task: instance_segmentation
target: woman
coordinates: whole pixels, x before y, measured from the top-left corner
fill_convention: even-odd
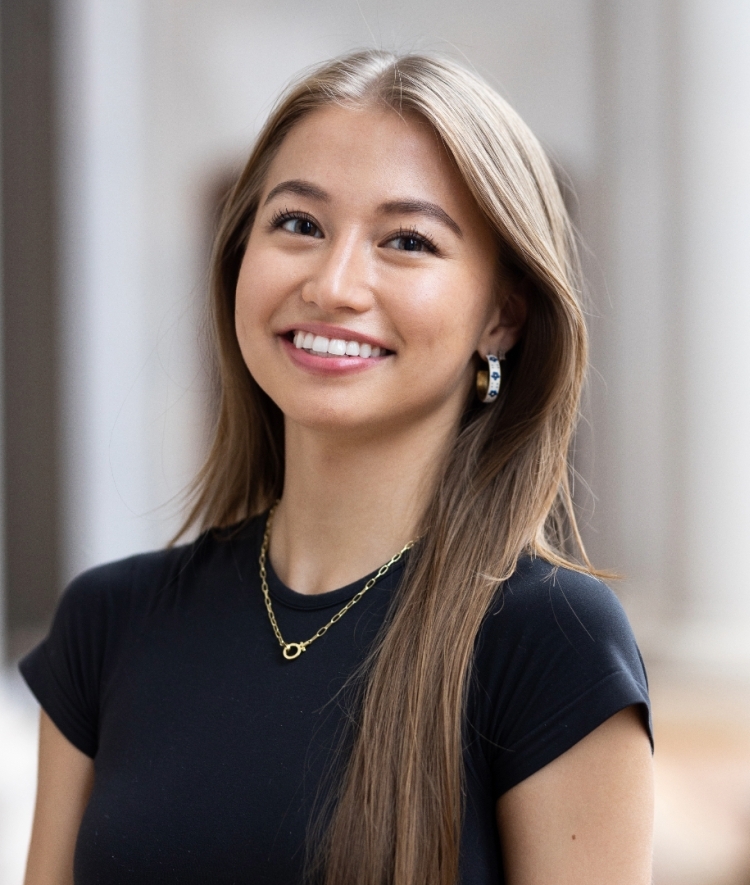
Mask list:
[[[330,62],[295,85],[274,111],[224,209],[213,260],[213,304],[222,396],[215,438],[186,525],[206,529],[196,542],[94,569],[73,582],[61,602],[51,634],[21,665],[42,706],[39,789],[26,883],[300,883],[306,877],[332,885],[449,885],[466,883],[633,885],[650,882],[651,764],[646,676],[626,619],[611,592],[593,576],[578,537],[567,484],[567,456],[586,360],[586,341],[571,228],[547,159],[526,126],[490,88],[450,61],[372,51]]]

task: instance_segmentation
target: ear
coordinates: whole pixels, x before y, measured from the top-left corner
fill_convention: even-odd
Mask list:
[[[526,321],[528,306],[523,284],[512,288],[508,287],[500,293],[496,304],[492,309],[478,344],[477,351],[483,360],[488,353],[505,353],[516,344],[523,330]]]

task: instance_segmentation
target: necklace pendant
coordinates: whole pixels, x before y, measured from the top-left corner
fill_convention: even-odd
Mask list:
[[[283,657],[287,660],[293,660],[300,656],[303,651],[305,651],[305,646],[300,643],[286,643],[283,648]]]

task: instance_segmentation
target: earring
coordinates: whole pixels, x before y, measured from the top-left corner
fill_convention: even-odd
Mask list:
[[[480,401],[486,404],[495,402],[500,391],[501,379],[501,368],[500,361],[504,355],[497,356],[493,354],[487,354],[486,358],[488,363],[487,369],[481,369],[477,372],[476,385],[477,395]]]

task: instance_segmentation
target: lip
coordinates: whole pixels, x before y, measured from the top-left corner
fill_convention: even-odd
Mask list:
[[[285,337],[280,337],[282,347],[290,359],[296,366],[314,374],[329,376],[338,376],[354,374],[374,368],[387,359],[387,355],[376,357],[347,357],[319,356],[302,349],[296,348],[294,344]],[[314,331],[304,327],[301,331]]]
[[[323,336],[329,339],[340,339],[370,344],[372,348],[376,346],[393,353],[393,349],[381,340],[349,328],[314,322],[302,322],[298,324],[289,325],[276,333],[283,338],[292,332],[301,331]],[[349,360],[358,359],[350,357]]]

